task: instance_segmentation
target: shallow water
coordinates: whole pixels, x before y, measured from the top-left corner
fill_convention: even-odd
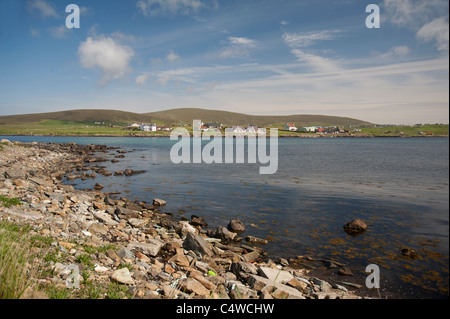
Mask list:
[[[303,255],[319,256],[346,264],[354,271],[355,277],[340,279],[349,281],[364,280],[366,266],[373,263],[380,267],[382,294],[390,292],[390,296],[406,298],[448,298],[449,212],[449,139],[445,138],[324,138],[317,139],[279,138],[278,173],[271,175],[258,175],[260,164],[173,164],[169,156],[174,141],[165,138],[5,137],[11,140],[49,142],[75,142],[81,144],[105,144],[129,151],[118,163],[97,163],[112,172],[125,169],[146,170],[144,174],[132,176],[98,176],[95,180],[75,181],[76,188],[92,188],[95,183],[104,184],[103,192],[119,192],[127,198],[152,202],[153,197],[167,200],[166,210],[176,216],[189,218],[192,214],[203,216],[212,228],[218,225],[226,226],[231,218],[239,217],[248,228],[242,235],[252,235],[268,239],[269,243],[265,248],[271,255],[288,258]],[[343,225],[354,218],[360,218],[368,223],[368,231],[354,238],[343,231]],[[412,260],[401,255],[400,249],[405,247],[414,248],[419,254],[419,258]],[[112,149],[109,154],[98,154],[112,159],[117,153]]]

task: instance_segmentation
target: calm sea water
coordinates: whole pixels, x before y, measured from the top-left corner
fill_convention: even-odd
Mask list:
[[[265,248],[271,255],[288,258],[304,254],[338,261],[350,267],[356,273],[354,277],[332,279],[363,283],[367,264],[376,264],[380,267],[381,295],[405,298],[448,298],[449,276],[448,272],[449,248],[449,138],[279,138],[279,160],[277,173],[272,175],[259,175],[259,168],[263,164],[173,164],[169,155],[175,141],[165,138],[118,138],[108,137],[96,138],[74,137],[5,137],[6,139],[26,142],[75,142],[81,144],[105,144],[129,151],[118,163],[98,163],[111,172],[127,169],[146,170],[145,174],[130,176],[97,176],[96,180],[76,181],[75,188],[92,188],[96,182],[105,185],[104,192],[119,192],[127,198],[152,202],[152,198],[163,198],[168,203],[164,210],[173,213],[175,217],[203,216],[212,228],[218,225],[226,226],[231,218],[239,217],[248,228],[242,235],[251,235],[271,240]],[[367,222],[369,230],[354,238],[343,231],[343,225],[357,217]],[[401,255],[400,250],[405,247],[415,249],[419,255],[418,259],[411,260]],[[112,159],[117,153],[113,151],[102,155]]]

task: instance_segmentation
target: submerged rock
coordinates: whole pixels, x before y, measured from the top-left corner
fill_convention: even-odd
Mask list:
[[[343,226],[344,230],[345,231],[350,234],[356,234],[361,233],[367,230],[368,227],[367,226],[365,222],[359,219],[356,219],[348,223]]]
[[[230,220],[230,221],[227,227],[228,229],[229,230],[235,233],[239,234],[245,231],[245,227],[243,223],[242,223],[239,218],[235,219]]]

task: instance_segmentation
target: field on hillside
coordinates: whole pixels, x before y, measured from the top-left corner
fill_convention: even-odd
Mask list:
[[[150,132],[134,131],[125,129],[125,125],[115,125],[111,127],[107,124],[78,123],[74,122],[57,120],[41,120],[37,122],[11,123],[0,123],[0,135],[26,135],[47,136],[51,135],[68,136],[169,136],[170,132],[164,131]],[[449,136],[449,124],[441,125],[402,126],[370,127],[361,127],[361,132],[352,132],[351,134],[358,136],[423,136],[432,135],[427,133],[431,133],[436,136]],[[315,136],[315,133],[286,132],[282,130],[283,124],[270,126],[278,128],[279,136],[291,136],[306,137]],[[192,125],[188,125],[184,127],[190,132],[192,132]]]

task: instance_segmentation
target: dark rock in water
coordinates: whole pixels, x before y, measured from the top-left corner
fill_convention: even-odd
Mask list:
[[[244,239],[248,242],[252,244],[266,245],[268,242],[267,240],[252,236],[248,236]]]
[[[332,261],[326,260],[328,261],[324,261],[324,265],[329,269],[336,268],[339,267]]]
[[[124,175],[124,172],[122,171],[117,171],[113,174],[116,176],[119,176]]]
[[[94,187],[95,190],[100,190],[104,188],[105,187],[101,184],[100,183],[96,183]]]
[[[197,216],[192,214],[190,224],[194,226],[198,226],[203,227],[209,226],[208,225],[204,219],[205,218]]]
[[[348,223],[343,226],[344,230],[345,231],[350,234],[356,234],[361,233],[367,230],[368,227],[367,226],[365,222],[359,219],[356,219]]]
[[[208,234],[210,237],[217,238],[221,239],[222,242],[226,244],[227,243],[234,240],[237,234],[229,231],[228,229],[222,226],[218,226],[214,229],[209,231]]]
[[[417,259],[415,258],[419,257],[418,253],[413,249],[408,248],[404,248],[400,250],[403,256],[413,259]]]
[[[239,218],[235,219],[230,220],[230,221],[227,227],[228,229],[229,230],[235,233],[239,234],[245,231],[245,227],[243,223],[242,223]]]
[[[339,270],[338,274],[341,276],[353,276],[353,274],[351,270],[349,268],[345,267],[341,267]]]
[[[166,205],[166,201],[165,201],[161,199],[153,199],[153,205],[156,206],[161,206]]]
[[[141,174],[145,172],[144,170],[135,171],[131,169],[126,169],[124,172],[124,173],[126,176],[130,176],[138,174]]]

